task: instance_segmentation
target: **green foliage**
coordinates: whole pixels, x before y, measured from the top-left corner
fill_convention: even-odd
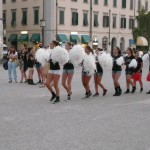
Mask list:
[[[133,29],[133,37],[135,41],[136,41],[136,40],[138,36],[142,36],[145,37],[149,42],[150,38],[150,12],[146,12],[146,11],[143,7],[142,9],[138,11],[138,16],[136,16],[136,19],[138,23],[138,27]]]

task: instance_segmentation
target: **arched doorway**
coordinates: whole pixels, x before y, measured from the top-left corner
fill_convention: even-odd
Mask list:
[[[120,48],[123,53],[125,50],[125,39],[122,37],[120,40]]]
[[[114,36],[112,39],[111,46],[111,54],[113,51],[114,47],[118,46],[117,45],[117,40]]]

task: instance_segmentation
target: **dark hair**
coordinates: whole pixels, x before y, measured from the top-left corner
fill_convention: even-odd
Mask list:
[[[133,52],[132,48],[128,47],[127,49],[129,50],[132,56],[133,56]]]
[[[67,41],[66,44],[69,44],[67,45],[72,46],[71,42]]]
[[[15,46],[13,44],[12,46],[11,44],[10,49],[15,49],[9,53],[11,53],[15,54],[16,50]]]
[[[119,47],[114,47],[118,50],[118,54],[121,55],[121,51]]]
[[[77,44],[77,40],[75,38],[73,41],[73,44],[77,45],[75,44]]]
[[[94,53],[93,49],[89,46],[84,47],[89,50],[93,55]]]
[[[98,51],[103,51],[103,49],[101,48],[97,48]]]
[[[55,46],[59,46],[60,45],[58,41],[54,40],[52,42]]]
[[[32,48],[30,46],[28,49],[29,54],[31,52]]]

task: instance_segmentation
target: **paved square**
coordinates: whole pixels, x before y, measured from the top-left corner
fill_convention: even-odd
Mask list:
[[[150,150],[150,96],[145,94],[150,88],[150,84],[146,82],[145,78],[146,78],[148,68],[148,64],[145,64],[143,73],[144,89],[143,93],[138,92],[140,89],[138,84],[136,93],[126,95],[124,94],[120,97],[113,97],[114,91],[111,75],[111,69],[105,68],[103,79],[102,81],[108,90],[108,94],[104,97],[100,96],[95,98],[92,97],[88,99],[81,99],[84,95],[85,92],[81,83],[81,68],[76,68],[73,83],[73,90],[72,100],[69,102],[65,102],[66,96],[65,90],[61,87],[61,92],[60,103],[54,105],[49,102],[51,96],[46,88],[39,88],[38,85],[33,86],[22,83],[8,83],[7,71],[2,70],[4,69],[0,65],[0,150]],[[125,91],[125,80],[124,71],[122,71],[121,84],[123,91]],[[94,90],[93,77],[91,83],[93,94]],[[35,72],[35,81],[37,81],[36,70]],[[18,78],[20,78],[20,73],[18,69]]]

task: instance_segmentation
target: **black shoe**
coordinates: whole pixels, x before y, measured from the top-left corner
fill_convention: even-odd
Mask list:
[[[51,101],[53,101],[56,97],[55,93],[54,95],[53,93],[52,96],[50,100]]]
[[[128,88],[125,93],[124,91],[125,95],[126,94],[130,93],[130,90]]]
[[[115,94],[112,96],[117,96],[117,88],[115,86]]]
[[[28,83],[28,78],[27,80],[23,83]]]
[[[60,102],[59,97],[56,97],[55,101],[52,103],[55,104],[57,103]]]
[[[105,96],[107,92],[107,89],[104,89],[103,92],[103,96]]]
[[[32,84],[31,83],[31,79],[28,79],[28,85]]]
[[[92,94],[92,92],[90,90],[88,93],[89,98]]]
[[[90,92],[85,92],[87,93],[84,98],[81,99],[84,99],[88,98],[93,94]]]
[[[143,90],[143,88],[141,86],[140,92],[144,91]]]
[[[130,93],[134,93],[136,91],[136,87],[135,86],[132,88],[132,92]]]
[[[146,94],[150,94],[150,91],[146,93]]]
[[[33,81],[33,79],[30,79],[30,85],[36,85]]]

